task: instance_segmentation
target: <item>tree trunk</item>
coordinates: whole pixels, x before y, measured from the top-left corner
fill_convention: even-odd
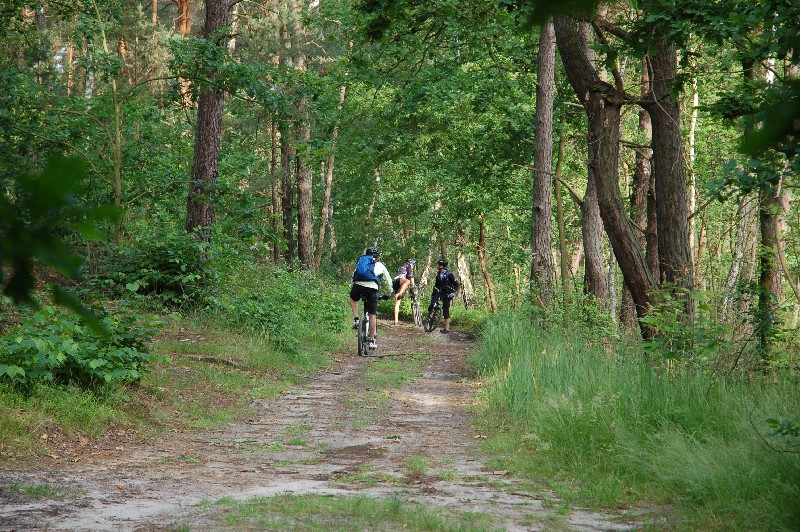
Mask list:
[[[557,210],[557,220],[559,239],[560,271],[562,292],[567,293],[571,291],[571,279],[570,275],[568,251],[566,241],[566,237],[563,200],[560,181],[561,177],[564,155],[566,137],[565,126],[565,114],[561,115],[561,127],[558,151],[558,158],[553,186],[555,191]]]
[[[748,251],[752,246],[756,222],[757,202],[751,197],[745,196],[740,199],[735,222],[737,228],[735,238],[730,270],[725,285],[723,299],[723,308],[726,314],[732,309],[733,296],[736,290],[736,284],[742,280],[743,272],[748,269],[745,265],[747,261]]]
[[[219,153],[222,129],[222,117],[224,92],[211,84],[200,96],[196,126],[194,154],[190,188],[187,205],[186,230],[206,244],[210,242],[212,225],[214,216],[214,190],[218,175]],[[204,35],[208,39],[217,29],[228,27],[228,0],[207,0]],[[227,43],[221,42],[219,46],[225,47]],[[204,250],[203,259],[207,258]]]
[[[176,21],[177,28],[179,35],[187,36],[191,34],[191,6],[192,0],[175,0],[178,14]],[[183,78],[179,78],[179,89],[184,107],[185,105],[188,109],[191,105],[190,86],[190,82]],[[217,0],[206,0],[206,2],[212,2]],[[209,9],[208,4],[206,6],[206,13]]]
[[[335,150],[339,132],[339,121],[338,117],[331,136],[331,146],[327,158],[325,168],[325,185],[317,244],[314,260],[314,270],[319,273],[323,251],[326,228],[329,220],[328,216],[332,213],[331,206],[331,200],[333,180],[333,174],[335,159]],[[339,102],[337,108],[337,112],[341,112],[346,96],[346,84],[342,84],[340,89]]]
[[[643,103],[652,120],[652,146],[653,150],[652,169],[656,187],[656,200],[659,262],[661,281],[673,287],[691,289],[693,285],[693,279],[688,224],[686,175],[683,166],[680,109],[677,98],[673,96],[677,65],[676,47],[662,38],[658,43],[658,54],[649,59],[652,88],[651,97]],[[691,298],[685,297],[685,308],[690,315],[692,309]]]
[[[779,244],[778,233],[777,214],[781,206],[779,189],[766,184],[759,189],[759,213],[761,244],[759,255],[759,272],[758,325],[761,354],[765,360],[769,360],[771,347],[770,334],[777,319],[778,304],[781,296],[781,272],[776,256]]]
[[[649,229],[648,214],[648,198],[651,185],[651,173],[650,162],[653,151],[649,148],[638,148],[635,153],[635,169],[633,177],[633,187],[631,199],[631,220],[640,228],[645,228],[645,233],[637,233],[640,245],[649,252],[647,245],[647,229]],[[638,320],[635,306],[627,285],[623,284],[623,297],[621,317],[622,323],[630,330],[638,330]],[[649,113],[643,107],[638,113],[638,125],[639,137],[644,145],[649,145],[652,133]],[[646,60],[643,60],[642,81],[641,94],[646,94],[651,92]],[[655,229],[655,222],[652,227]]]
[[[280,129],[281,158],[282,196],[281,202],[283,214],[282,218],[284,233],[284,237],[286,244],[284,255],[285,262],[291,263],[296,256],[295,250],[294,227],[294,219],[293,214],[294,210],[293,175],[291,164],[294,154],[289,139],[288,127],[284,124]]]
[[[278,130],[275,121],[275,116],[273,116],[270,123],[270,168],[271,188],[270,223],[274,240],[273,245],[273,260],[275,264],[280,264],[281,260],[281,251],[280,240],[278,237],[282,231],[282,225],[280,222],[281,206],[279,184],[280,186],[280,179],[278,171]]]
[[[306,268],[312,269],[314,265],[312,183],[311,169],[309,164],[310,142],[310,117],[307,100],[303,97],[296,102],[296,109],[299,120],[299,125],[297,129],[297,143],[304,148],[296,153],[297,196],[298,256],[301,265]],[[291,0],[292,45],[294,52],[294,68],[301,72],[306,70],[306,55],[304,49],[305,36],[306,32],[302,22],[303,8],[299,0]]]
[[[490,303],[493,313],[497,313],[498,309],[493,285],[486,262],[486,250],[485,227],[484,218],[481,213],[478,218],[479,220],[479,240],[477,250],[478,260],[486,285]]]
[[[696,286],[700,284],[700,241],[696,221],[695,211],[697,208],[697,188],[695,166],[696,155],[695,138],[699,106],[698,80],[695,76],[692,80],[693,98],[693,102],[690,121],[689,136],[689,147],[688,182],[689,186],[688,209],[688,213],[692,216],[689,222],[689,238],[691,254],[695,266],[694,269],[693,285]]]
[[[630,290],[640,318],[645,315],[651,301],[651,292],[656,286],[645,261],[645,257],[630,223],[620,194],[618,166],[621,105],[625,98],[620,89],[602,81],[588,59],[586,42],[581,38],[574,20],[558,15],[555,20],[556,33],[559,50],[571,84],[586,110],[589,126],[588,144],[589,148],[589,169],[590,179],[595,181],[601,217],[624,278]],[[645,328],[642,335],[648,336],[650,332]],[[584,204],[588,203],[584,197]]]
[[[606,271],[603,255],[604,239],[604,233],[597,196],[597,187],[595,178],[590,167],[586,190],[581,207],[581,216],[582,222],[581,226],[584,256],[584,284],[583,291],[587,294],[592,294],[603,307],[607,307],[607,301],[608,297]]]
[[[532,299],[538,299],[541,305],[545,305],[552,299],[553,281],[552,241],[551,243],[552,193],[553,107],[555,87],[555,36],[552,21],[547,21],[540,29],[536,95],[536,129],[534,145],[534,156],[531,235],[532,253],[530,281]]]
[[[464,302],[466,308],[474,308],[476,303],[476,296],[474,287],[472,281],[471,269],[466,255],[463,250],[469,249],[469,235],[467,229],[459,224],[457,238],[457,262],[458,270],[461,286],[461,297]]]

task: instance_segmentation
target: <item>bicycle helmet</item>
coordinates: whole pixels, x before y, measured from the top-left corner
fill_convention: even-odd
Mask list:
[[[442,266],[446,268],[448,267],[448,261],[444,259],[439,259],[441,260],[438,260],[437,264]]]
[[[410,258],[406,261],[409,263],[413,266],[416,266],[416,260],[412,258]]]
[[[366,248],[364,255],[370,255],[376,258],[380,256],[380,252],[377,247],[373,246]]]

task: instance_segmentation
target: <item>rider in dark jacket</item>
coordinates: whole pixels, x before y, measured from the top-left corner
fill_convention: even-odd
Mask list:
[[[450,305],[456,293],[461,286],[451,271],[447,269],[448,261],[444,259],[440,259],[437,263],[437,272],[430,304],[428,308],[428,315],[432,315],[434,306],[438,300],[442,300],[442,314],[444,318],[444,328],[440,331],[444,333],[450,333]]]

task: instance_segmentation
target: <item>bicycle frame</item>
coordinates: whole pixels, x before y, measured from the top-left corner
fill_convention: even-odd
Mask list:
[[[362,300],[360,303],[362,309],[361,318],[357,331],[357,356],[366,356],[366,352],[368,348],[369,322],[369,316],[366,311],[365,304]]]
[[[377,348],[370,348],[369,332],[370,322],[370,315],[366,312],[365,301],[360,302],[361,308],[361,318],[359,326],[357,329],[357,352],[358,356],[374,356]],[[377,319],[376,317],[375,338],[377,342],[378,334]],[[384,300],[389,299],[389,296],[380,296],[379,299]]]
[[[415,286],[410,289],[412,300],[412,314],[415,326],[419,327],[423,325],[422,314],[419,302],[419,291],[416,286]]]
[[[423,322],[424,330],[427,332],[431,332],[435,329],[438,324],[441,314],[441,304],[438,299],[435,303],[431,313],[425,318]]]

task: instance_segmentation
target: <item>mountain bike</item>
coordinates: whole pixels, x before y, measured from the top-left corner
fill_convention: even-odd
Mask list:
[[[427,315],[423,321],[423,327],[426,332],[431,332],[435,329],[438,324],[440,320],[441,314],[441,305],[440,300],[437,299],[431,312]]]
[[[369,334],[370,317],[365,308],[365,303],[362,299],[361,305],[362,311],[362,316],[357,331],[357,352],[358,356],[374,356],[376,349],[370,347]],[[377,298],[380,300],[386,300],[391,297],[387,295],[382,295]],[[378,335],[377,320],[376,325],[375,339],[377,342]]]
[[[419,299],[419,288],[415,286],[412,286],[409,291],[410,291],[412,299],[411,308],[412,306],[412,312],[414,323],[416,327],[422,326],[422,312],[420,308]]]

